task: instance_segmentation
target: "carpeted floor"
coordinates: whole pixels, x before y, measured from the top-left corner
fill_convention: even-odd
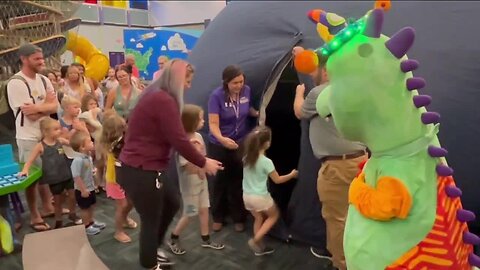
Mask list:
[[[183,270],[208,270],[212,269],[233,270],[247,269],[270,270],[288,270],[292,269],[313,270],[331,270],[331,263],[327,260],[315,258],[309,251],[309,247],[296,243],[285,243],[272,238],[268,238],[268,243],[277,250],[272,255],[261,257],[254,256],[246,244],[251,234],[251,222],[249,222],[246,232],[240,233],[234,232],[232,225],[226,227],[221,232],[213,234],[212,238],[225,244],[225,249],[220,251],[203,249],[200,245],[199,226],[196,219],[187,229],[181,237],[182,243],[187,250],[185,255],[178,256],[168,253],[177,264],[170,269]],[[91,245],[101,260],[112,270],[131,270],[142,269],[138,263],[138,229],[129,232],[133,240],[132,244],[122,244],[113,239],[114,223],[114,202],[100,195],[98,199],[96,218],[101,221],[105,222],[109,225],[101,234],[89,237]],[[4,257],[0,257],[0,270],[18,270],[23,269],[21,252]],[[25,225],[20,234],[21,238],[26,233],[32,233],[31,229]],[[131,216],[138,220],[138,216],[134,212]],[[53,219],[46,219],[53,226]],[[24,213],[24,217],[28,217],[28,213]],[[52,257],[44,259],[54,259],[54,253]]]

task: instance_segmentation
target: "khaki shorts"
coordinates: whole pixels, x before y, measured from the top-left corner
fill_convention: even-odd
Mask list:
[[[38,142],[36,142],[38,141],[17,139],[17,143],[19,155],[19,162],[22,163],[26,163],[30,157],[31,154]],[[34,161],[33,165],[34,165],[40,168],[42,167],[42,162],[40,156]]]
[[[195,216],[199,214],[199,209],[204,208],[210,208],[209,193],[208,188],[203,188],[200,192],[200,193],[192,195],[188,194],[182,194],[183,208],[183,215],[191,217],[191,216]]]
[[[263,195],[259,195],[245,194],[244,192],[243,196],[244,204],[246,209],[250,211],[261,212],[266,211],[272,207],[273,205],[274,207],[274,202],[270,194]]]

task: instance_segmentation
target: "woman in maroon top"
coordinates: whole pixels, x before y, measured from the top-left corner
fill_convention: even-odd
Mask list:
[[[140,240],[140,262],[143,267],[157,269],[164,265],[172,264],[161,250],[157,252],[158,247],[162,244],[165,233],[179,207],[178,193],[166,179],[166,170],[170,160],[172,148],[192,163],[204,169],[206,173],[213,175],[222,168],[220,162],[205,157],[192,146],[184,130],[181,120],[181,110],[183,103],[183,90],[190,87],[194,71],[192,66],[183,60],[176,59],[167,63],[162,76],[147,88],[130,115],[128,128],[117,168],[117,181],[124,189],[140,216],[141,223]]]

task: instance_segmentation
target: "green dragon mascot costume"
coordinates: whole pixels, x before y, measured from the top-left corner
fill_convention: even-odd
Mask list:
[[[462,209],[460,189],[455,186],[452,169],[447,165],[445,158],[447,151],[440,146],[437,136],[440,116],[434,112],[427,112],[425,108],[432,100],[429,96],[419,95],[417,90],[425,87],[425,79],[413,76],[412,71],[418,67],[418,62],[407,58],[406,53],[413,44],[415,32],[411,27],[403,28],[390,38],[381,34],[384,15],[384,9],[379,8],[369,11],[362,19],[344,25],[343,29],[333,36],[325,32],[325,28],[316,26],[321,37],[327,37],[327,43],[315,51],[306,50],[295,56],[295,65],[298,71],[304,73],[313,72],[319,57],[328,57],[326,66],[329,77],[329,86],[322,91],[317,101],[317,109],[321,117],[332,117],[339,132],[347,139],[364,142],[373,154],[350,185],[349,196],[350,204],[344,237],[344,247],[348,270],[398,270],[402,269],[419,270],[468,270],[480,265],[480,258],[473,254],[473,245],[480,244],[480,239],[468,231],[467,222],[474,220],[475,216],[472,212]],[[328,24],[328,14],[322,11],[318,23]]]

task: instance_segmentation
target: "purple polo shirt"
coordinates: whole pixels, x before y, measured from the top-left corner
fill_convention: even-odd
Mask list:
[[[208,104],[208,114],[219,114],[219,126],[222,136],[230,138],[237,142],[241,141],[248,133],[250,131],[248,125],[247,120],[249,113],[250,107],[251,90],[249,86],[245,85],[240,93],[240,99],[238,103],[239,106],[238,113],[236,113],[236,102],[231,103],[229,97],[225,95],[225,91],[222,86],[214,90],[210,96]],[[218,140],[210,133],[209,135],[209,139],[212,143],[219,144]]]

